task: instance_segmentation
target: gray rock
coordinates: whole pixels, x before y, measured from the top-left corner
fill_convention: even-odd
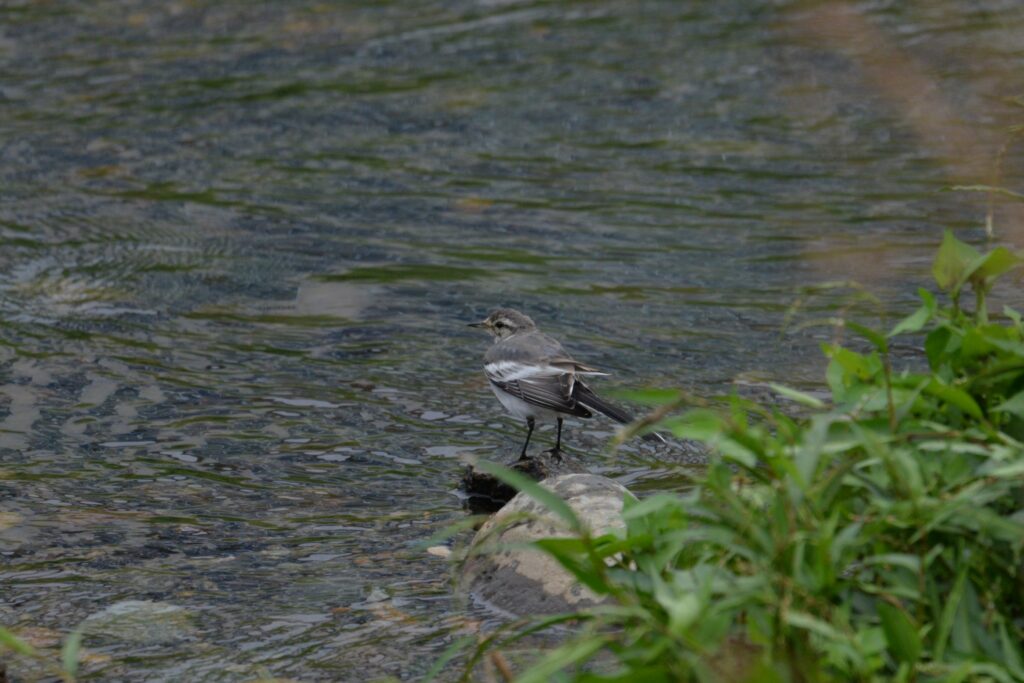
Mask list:
[[[569,536],[570,532],[559,518],[530,497],[519,493],[484,524],[475,536],[462,568],[460,586],[477,600],[512,615],[552,614],[580,609],[601,602],[600,597],[581,585],[552,558],[543,552],[522,545],[543,538]],[[592,474],[565,474],[546,479],[541,484],[567,502],[584,525],[596,536],[622,526],[621,513],[624,497],[633,495],[621,485],[607,478]]]
[[[462,480],[462,489],[465,493],[464,506],[473,513],[494,513],[511,500],[518,493],[515,489],[488,473],[477,469],[478,456],[469,458]],[[525,475],[536,481],[571,473],[582,473],[587,471],[579,459],[565,452],[555,456],[550,450],[519,459],[517,455],[504,466]]]
[[[158,644],[179,641],[190,637],[194,630],[191,616],[184,608],[167,603],[149,601],[129,600],[116,603],[86,618],[82,623],[83,632],[90,635],[97,635],[140,644]]]

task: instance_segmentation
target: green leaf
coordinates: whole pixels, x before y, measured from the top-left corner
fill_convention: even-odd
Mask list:
[[[920,556],[903,553],[887,553],[876,555],[865,558],[862,562],[863,566],[876,565],[889,565],[902,567],[914,573],[920,572],[921,566]]]
[[[846,321],[845,326],[849,329],[860,335],[872,343],[880,352],[885,353],[888,349],[888,345],[886,337],[879,332],[868,327],[852,321]]]
[[[968,266],[964,279],[974,282],[990,283],[1003,274],[1021,265],[1022,259],[1005,247],[998,247],[979,257]]]
[[[989,354],[995,349],[991,339],[988,335],[990,325],[985,326],[969,327],[965,330],[961,344],[960,353],[960,362],[964,363],[973,361]]]
[[[864,381],[869,379],[882,367],[876,355],[863,355],[838,345],[823,344],[822,348],[827,357],[840,364],[847,376]]]
[[[929,363],[929,367],[934,371],[938,370],[947,352],[951,345],[952,334],[948,328],[944,327],[936,327],[927,334],[925,341],[925,350]]]
[[[937,397],[947,403],[955,406],[975,419],[983,419],[983,413],[975,400],[966,392],[958,388],[943,384],[933,378],[924,389],[924,393]]]
[[[1021,321],[1022,317],[1020,313],[1014,309],[1008,306],[1004,306],[1003,310],[1003,314],[1013,322],[1015,326],[1019,327],[1021,325]]]
[[[478,528],[486,519],[487,515],[471,515],[463,519],[458,520],[442,528],[426,539],[411,541],[410,547],[420,550],[424,550],[448,540],[468,530]]]
[[[82,637],[82,632],[81,627],[72,631],[65,640],[61,650],[61,661],[63,670],[72,680],[77,674]]]
[[[888,334],[889,338],[906,333],[914,333],[920,331],[929,320],[934,316],[936,308],[935,301],[931,294],[924,289],[920,289],[919,294],[924,302],[921,307],[898,323]]]
[[[979,252],[971,246],[957,239],[950,230],[946,230],[939,251],[933,264],[932,272],[936,282],[943,291],[950,292],[955,290],[959,284],[966,280],[969,266],[979,258]]]
[[[1000,641],[1002,649],[1003,659],[1007,667],[1014,675],[1019,680],[1024,680],[1024,663],[1019,643],[1015,642],[1009,635],[1005,621],[1000,620],[998,626]]]
[[[833,401],[838,403],[844,401],[847,393],[845,379],[846,375],[845,371],[841,364],[835,359],[831,359],[826,370],[826,381],[832,393]]]
[[[567,643],[550,652],[539,662],[515,679],[517,683],[548,683],[563,669],[571,665],[585,660],[605,646],[607,636],[591,635]]]
[[[665,424],[672,432],[674,436],[702,441],[708,441],[716,437],[721,431],[724,425],[723,418],[717,413],[711,410],[703,409],[697,409],[688,412],[681,416],[666,420]]]
[[[540,549],[549,555],[560,564],[581,583],[599,595],[603,595],[609,593],[609,588],[601,573],[595,570],[595,565],[587,560],[595,560],[599,565],[603,558],[598,556],[587,557],[588,549],[580,538],[542,538],[532,542],[533,546]]]
[[[478,639],[475,635],[467,635],[453,641],[441,654],[434,662],[430,669],[422,679],[422,683],[431,683],[440,673],[449,662],[465,650]]]
[[[816,409],[824,409],[827,405],[819,399],[803,392],[780,384],[770,383],[770,388],[778,394],[795,402],[808,407]]]
[[[1014,462],[995,467],[990,470],[985,471],[986,475],[994,478],[1007,479],[1014,479],[1024,474],[1024,460]]]
[[[922,646],[920,638],[916,628],[911,620],[902,609],[881,600],[877,605],[877,608],[890,650],[899,661],[911,664],[917,661],[920,655]]]
[[[720,437],[706,441],[708,445],[715,449],[725,457],[735,461],[740,464],[748,468],[756,468],[758,461],[756,454],[737,440],[726,437]]]
[[[832,640],[843,640],[846,638],[829,623],[825,621],[804,612],[792,611],[787,611],[784,616],[784,621],[791,626],[805,630],[825,637]]]
[[[648,683],[671,683],[675,680],[665,666],[656,664],[652,665],[636,665],[631,663],[627,668],[618,670],[613,673],[605,673],[583,672],[577,674],[571,679],[572,683],[634,683],[639,680]],[[711,682],[717,679],[699,678],[696,680]],[[554,679],[555,682],[562,683],[565,679]],[[776,683],[773,679],[770,683]]]
[[[943,657],[965,589],[968,571],[970,567],[969,563],[961,559],[958,565],[957,574],[951,591],[944,598],[944,605],[937,624],[933,647],[933,658],[937,661],[943,661]]]
[[[30,645],[3,627],[0,627],[0,646],[21,654],[31,656],[36,656],[36,650]]]
[[[956,673],[965,672],[963,680],[972,681],[985,681],[989,680],[998,681],[1001,683],[1019,683],[1019,679],[1016,679],[1005,671],[1003,667],[994,664],[984,663],[965,663],[956,669]],[[943,683],[950,679],[942,679]]]
[[[1004,401],[997,406],[991,409],[992,412],[1006,412],[1024,418],[1024,391],[1021,391],[1010,398]]]
[[[680,636],[684,635],[686,631],[700,616],[702,604],[699,597],[693,593],[685,593],[681,595],[674,596],[667,594],[667,591],[658,591],[657,599],[669,616],[668,628],[675,635]]]
[[[831,545],[830,552],[830,558],[833,563],[838,564],[844,563],[845,553],[854,551],[857,547],[858,543],[862,541],[860,537],[860,533],[863,527],[862,523],[858,522],[854,522],[834,535]]]
[[[526,476],[493,462],[481,459],[476,464],[476,468],[489,474],[533,498],[568,524],[573,531],[581,531],[580,521],[570,506],[558,496]]]
[[[624,506],[624,510],[622,516],[624,520],[628,520],[637,519],[660,511],[666,508],[675,510],[682,508],[682,501],[678,496],[669,494],[656,494],[656,495],[646,498],[639,502],[631,502]]]
[[[822,455],[823,447],[827,440],[831,421],[821,415],[816,415],[811,418],[809,426],[804,430],[804,438],[796,447],[794,458],[794,463],[796,467],[796,479],[794,483],[800,491],[805,491],[808,485],[813,479]]]

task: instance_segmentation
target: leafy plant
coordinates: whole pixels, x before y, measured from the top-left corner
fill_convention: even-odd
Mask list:
[[[824,344],[832,405],[792,389],[778,387],[779,394],[804,406],[808,416],[798,419],[734,396],[715,408],[684,395],[651,394],[651,403],[660,407],[658,428],[708,444],[715,456],[691,492],[625,502],[625,530],[575,543],[540,543],[585,585],[608,598],[607,605],[588,611],[578,633],[522,674],[520,680],[624,681],[628,680],[775,681],[1024,681],[1024,595],[1021,567],[1024,530],[1024,332],[1019,313],[1007,308],[993,321],[985,306],[997,278],[1019,266],[1022,258],[1002,247],[983,254],[947,233],[935,260],[933,276],[951,303],[941,306],[932,294],[921,289],[921,307],[887,331],[846,323],[865,343],[867,350]],[[927,370],[893,369],[892,339],[922,333]],[[975,295],[973,312],[961,308],[961,293],[968,287]],[[699,406],[677,415],[667,409],[679,402]],[[502,647],[502,638],[492,638],[487,647]]]
[[[37,660],[57,678],[66,683],[73,683],[77,677],[81,647],[82,632],[77,629],[71,632],[65,639],[60,652],[60,663],[54,662],[43,652],[5,628],[0,627],[0,653],[6,651]],[[6,681],[5,673],[2,660],[0,660],[0,680]]]

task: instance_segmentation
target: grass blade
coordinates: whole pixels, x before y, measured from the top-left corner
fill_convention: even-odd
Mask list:
[[[524,475],[490,461],[481,460],[476,464],[477,469],[482,470],[531,497],[541,504],[568,524],[573,531],[581,531],[582,527],[578,518],[569,505],[554,493]]]

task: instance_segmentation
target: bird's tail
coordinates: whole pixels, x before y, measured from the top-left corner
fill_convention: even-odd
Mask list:
[[[634,417],[624,409],[600,398],[581,382],[576,381],[574,395],[578,403],[603,414],[621,424],[627,424],[633,421]],[[665,439],[655,432],[644,433],[641,438],[648,441],[665,443]]]

